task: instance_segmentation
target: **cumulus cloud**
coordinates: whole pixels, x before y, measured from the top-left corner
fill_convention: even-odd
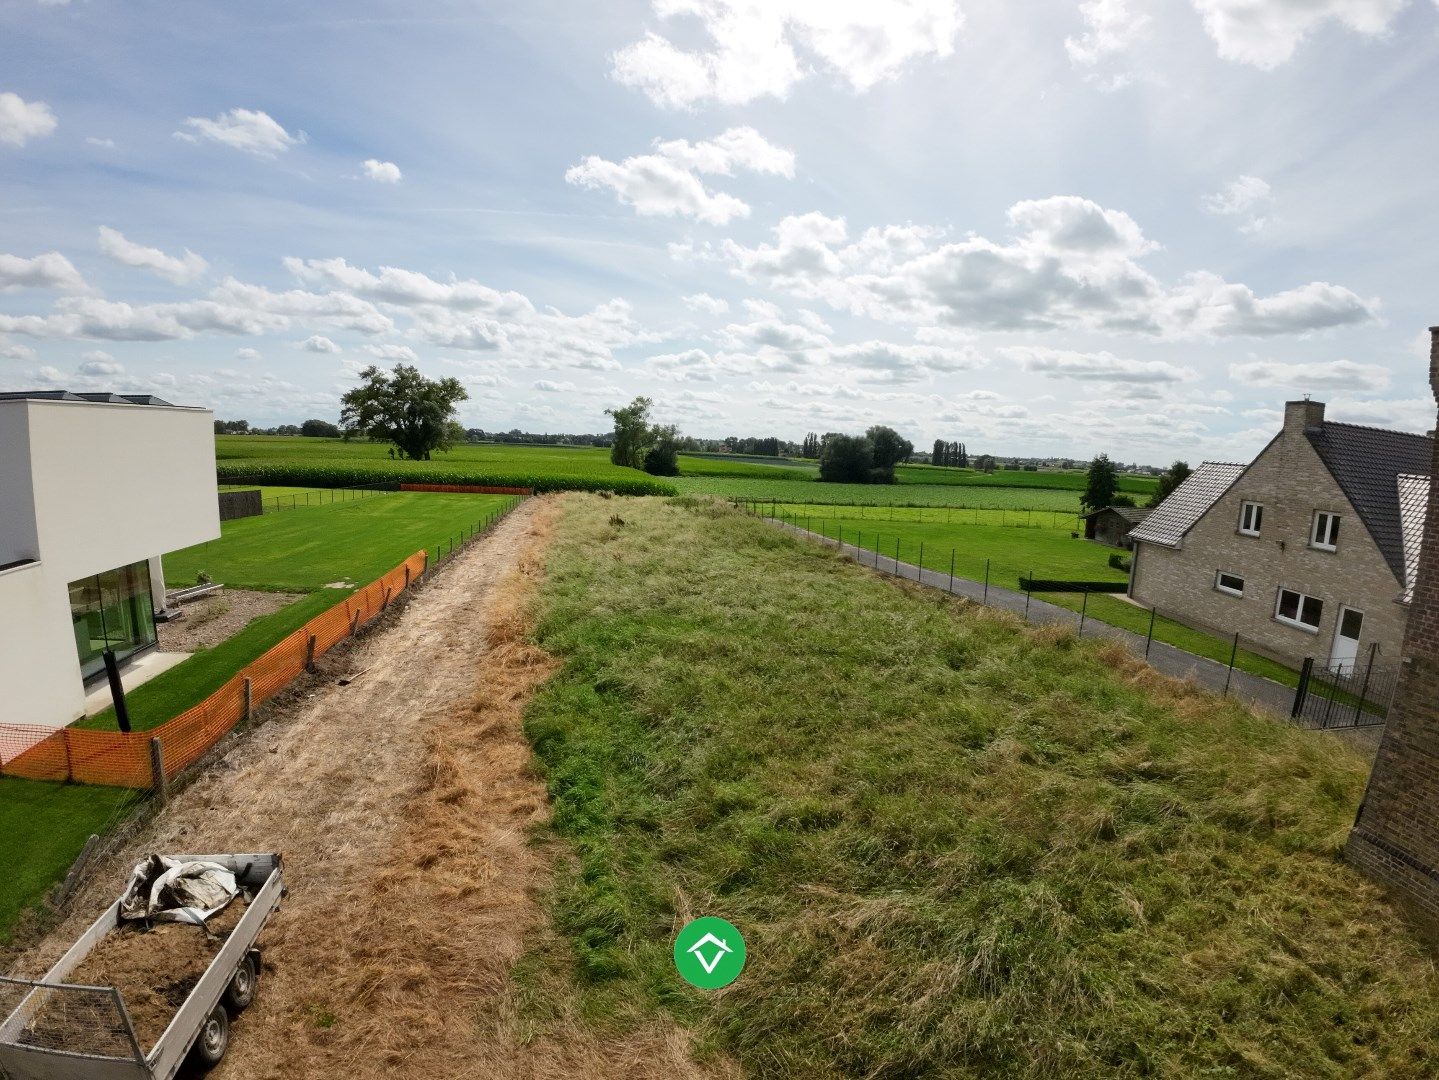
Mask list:
[[[1325,23],[1335,22],[1357,33],[1372,36],[1383,34],[1392,19],[1410,0],[1192,0],[1202,18],[1205,29],[1218,46],[1219,55],[1225,59],[1270,70],[1288,61],[1302,41]]]
[[[615,162],[591,155],[565,172],[566,182],[591,189],[611,189],[620,201],[632,206],[641,216],[682,216],[721,226],[735,218],[749,216],[750,206],[732,195],[707,189],[698,174],[734,175],[736,169],[793,178],[795,161],[792,151],[771,144],[750,127],[734,127],[710,141],[692,143],[682,139],[655,142],[653,152]]]
[[[1273,200],[1270,184],[1260,178],[1244,174],[1217,191],[1202,198],[1202,207],[1211,214],[1239,219],[1241,231],[1256,232],[1268,223],[1262,212]]]
[[[569,382],[559,382],[552,380],[538,380],[533,383],[533,389],[545,392],[558,393],[571,391],[575,389],[574,384]]]
[[[247,361],[257,361],[262,359],[262,355],[258,350],[248,347],[243,347],[235,350],[235,357],[240,360]]]
[[[15,92],[0,92],[0,144],[22,147],[31,139],[49,135],[57,128],[57,120],[49,106],[41,101],[27,102]]]
[[[1073,67],[1085,72],[1086,78],[1105,90],[1118,90],[1134,81],[1134,75],[1121,66],[1121,62],[1142,35],[1150,21],[1149,16],[1132,11],[1127,0],[1086,0],[1078,5],[1085,28],[1081,34],[1066,37],[1064,45]]]
[[[341,350],[340,346],[328,337],[316,334],[306,339],[301,343],[301,347],[307,351],[324,354],[338,354]]]
[[[690,309],[699,312],[712,315],[719,315],[725,313],[729,310],[728,302],[703,292],[684,296],[681,301]]]
[[[87,136],[85,142],[89,145],[104,149],[115,149],[117,144],[114,139],[106,137]]]
[[[406,345],[391,343],[373,344],[364,346],[364,350],[372,356],[382,360],[415,364],[420,359],[413,349]]]
[[[373,158],[364,160],[363,166],[366,177],[376,182],[392,184],[397,183],[402,179],[402,173],[398,166],[392,162],[378,160]]]
[[[101,376],[121,374],[125,369],[112,355],[100,350],[96,350],[83,354],[81,363],[77,369],[79,374],[89,376]]]
[[[23,288],[41,288],[75,292],[86,290],[86,284],[76,268],[59,252],[49,252],[30,258],[0,253],[0,292],[14,291]]]
[[[671,249],[675,257],[723,259],[740,276],[809,300],[822,300],[839,310],[888,321],[976,330],[1046,330],[1067,327],[1178,338],[1289,334],[1372,321],[1378,305],[1340,286],[1317,281],[1264,298],[1206,271],[1191,274],[1167,289],[1141,263],[1156,247],[1129,215],[1073,195],[1017,202],[1007,214],[1015,235],[1001,242],[971,234],[953,242],[935,230],[912,225],[872,228],[851,242],[846,221],[816,213],[786,217],[774,229],[775,241],[747,247],[729,239],[714,249]]]
[[[687,51],[654,31],[614,54],[611,74],[622,83],[640,90],[659,106],[688,109],[708,100],[731,105],[748,103],[766,95],[783,99],[792,87],[816,67],[836,74],[859,93],[896,76],[917,58],[950,56],[963,21],[956,0],[874,0],[864,5],[815,0],[654,0],[654,10],[661,19],[692,15],[709,41],[708,47]]]
[[[1133,383],[1176,383],[1196,378],[1193,370],[1162,361],[1148,361],[1116,356],[1106,351],[1090,353],[1042,347],[1013,346],[1000,349],[1001,355],[1018,362],[1023,370],[1057,378],[1076,380]]]
[[[1313,389],[1322,390],[1338,389],[1372,392],[1381,391],[1389,386],[1391,375],[1388,369],[1380,365],[1359,363],[1345,359],[1331,361],[1286,363],[1252,356],[1248,361],[1229,364],[1229,375],[1234,381],[1257,387],[1305,390]]]
[[[0,359],[21,360],[28,360],[34,357],[34,350],[26,346],[0,339]]]
[[[171,256],[157,248],[143,246],[129,240],[119,231],[102,225],[99,229],[98,247],[101,253],[123,265],[148,270],[165,279],[178,284],[190,282],[202,275],[208,267],[207,260],[186,248],[182,256]]]
[[[183,126],[188,129],[174,132],[175,137],[193,143],[204,141],[214,142],[258,156],[272,158],[306,141],[304,132],[292,134],[265,112],[240,108],[234,108],[213,118],[191,117],[186,119]]]

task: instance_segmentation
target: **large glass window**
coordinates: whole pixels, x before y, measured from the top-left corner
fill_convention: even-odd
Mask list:
[[[121,661],[154,644],[156,640],[148,563],[140,562],[70,583],[69,588],[73,625],[83,678],[90,679],[104,670],[103,652],[110,648]]]

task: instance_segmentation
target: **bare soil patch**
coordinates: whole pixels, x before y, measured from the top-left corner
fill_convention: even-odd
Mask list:
[[[301,598],[300,594],[232,589],[228,587],[221,592],[183,605],[184,617],[175,621],[156,624],[159,646],[162,651],[191,652],[216,646],[237,634],[254,619],[274,612]]]
[[[697,1075],[683,1031],[666,1022],[619,1040],[600,1041],[576,1023],[527,1040],[517,1024],[510,970],[532,935],[549,932],[539,895],[548,884],[553,856],[534,843],[533,831],[548,815],[545,788],[533,770],[519,721],[531,692],[553,669],[554,661],[527,643],[529,604],[559,497],[531,499],[447,565],[400,610],[391,625],[360,639],[344,658],[349,684],[333,679],[275,714],[182,793],[84,888],[69,918],[16,966],[16,971],[43,971],[120,888],[129,867],[150,851],[281,851],[289,894],[260,939],[266,958],[257,1001],[238,1022],[227,1058],[212,1076],[362,1080],[378,1076],[528,1077]]]

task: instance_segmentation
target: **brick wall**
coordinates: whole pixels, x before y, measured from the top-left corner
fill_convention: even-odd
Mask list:
[[[1368,788],[1346,848],[1346,858],[1354,865],[1407,900],[1439,937],[1439,445],[1437,441],[1421,560],[1404,647],[1404,676],[1381,742]],[[1439,329],[1432,328],[1430,383],[1439,401]]]
[[[1403,587],[1303,431],[1322,422],[1324,405],[1308,401],[1288,404],[1284,429],[1189,533],[1178,550],[1143,544],[1137,556],[1131,594],[1139,602],[1179,614],[1224,636],[1238,632],[1250,647],[1296,667],[1307,655],[1328,660],[1341,608],[1347,606],[1364,612],[1359,651],[1361,661],[1378,641],[1380,662],[1394,663],[1400,655],[1408,610],[1397,602]],[[1273,616],[1280,586],[1323,600],[1322,620],[1316,633],[1278,622]],[[1341,516],[1339,543],[1335,552],[1314,549],[1309,543],[1314,511],[1330,511]],[[1254,502],[1264,505],[1260,537],[1239,533],[1241,503]],[[1244,596],[1234,596],[1215,588],[1216,573],[1221,570],[1245,579]]]

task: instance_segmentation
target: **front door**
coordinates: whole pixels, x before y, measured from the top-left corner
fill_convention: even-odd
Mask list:
[[[1329,667],[1332,672],[1351,673],[1355,670],[1364,615],[1361,611],[1347,607],[1341,607],[1335,634]]]

